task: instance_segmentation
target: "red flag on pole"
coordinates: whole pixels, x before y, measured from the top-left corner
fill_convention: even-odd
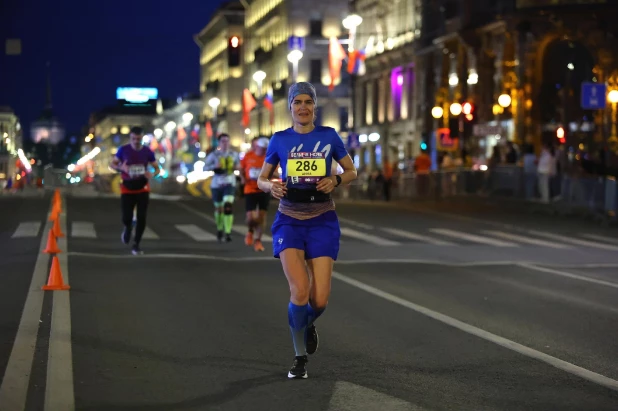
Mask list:
[[[333,36],[334,37],[330,37],[329,46],[329,68],[331,80],[329,87],[329,91],[333,90],[335,86],[335,82],[340,76],[341,69],[342,65],[342,60],[346,59],[346,53],[342,46],[337,38]]]
[[[256,107],[257,104],[251,93],[246,87],[243,91],[242,104],[243,115],[242,120],[242,125],[245,127],[249,127],[250,119],[249,115],[252,109]]]

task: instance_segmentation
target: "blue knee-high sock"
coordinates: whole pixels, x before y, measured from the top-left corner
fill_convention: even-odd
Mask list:
[[[309,303],[308,308],[308,326],[311,326],[319,317],[325,311],[325,307],[319,310],[315,310]]]
[[[308,310],[309,304],[307,304],[302,306],[296,305],[290,302],[288,306],[288,318],[296,356],[303,356],[307,355],[306,351],[305,336],[305,331],[308,324]]]

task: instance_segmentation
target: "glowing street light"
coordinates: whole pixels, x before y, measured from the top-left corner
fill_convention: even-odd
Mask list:
[[[501,94],[498,99],[498,103],[501,107],[505,108],[509,106],[511,103],[511,97],[507,94]]]
[[[290,51],[287,56],[288,61],[292,63],[293,67],[293,80],[294,84],[297,80],[298,74],[298,64],[301,59],[302,59],[303,55],[302,51],[300,50],[295,49]]]
[[[618,90],[616,90],[614,89],[609,92],[607,97],[609,102],[613,104],[617,104],[618,102]]]
[[[461,114],[462,110],[462,105],[458,103],[452,103],[450,107],[450,111],[453,116],[457,116]]]
[[[443,117],[444,112],[442,108],[443,107],[436,106],[432,108],[431,113],[431,114],[434,119],[438,119]]]

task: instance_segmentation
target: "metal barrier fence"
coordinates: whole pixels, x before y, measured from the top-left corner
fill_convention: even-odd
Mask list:
[[[383,201],[388,197],[392,200],[408,200],[412,201],[439,200],[459,196],[485,196],[517,199],[540,203],[549,203],[566,211],[592,213],[616,218],[618,210],[618,182],[615,177],[585,176],[571,176],[563,175],[550,178],[545,178],[534,173],[525,173],[522,167],[512,166],[500,166],[488,171],[465,169],[457,169],[435,172],[424,175],[404,175],[388,184],[384,182],[377,182],[365,177],[361,177],[347,186],[335,192],[336,198],[354,200],[372,200]]]

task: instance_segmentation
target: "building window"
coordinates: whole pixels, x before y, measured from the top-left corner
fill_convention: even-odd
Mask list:
[[[309,36],[312,37],[322,37],[322,31],[323,21],[321,20],[310,20],[309,25]]]
[[[312,59],[310,62],[310,82],[313,83],[321,83],[322,69],[322,60],[320,59]]]

